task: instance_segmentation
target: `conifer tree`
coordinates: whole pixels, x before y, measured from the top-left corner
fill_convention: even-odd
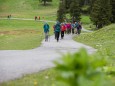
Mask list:
[[[112,20],[111,20],[114,24],[115,22],[115,0],[111,0],[112,12]]]
[[[79,2],[76,0],[72,0],[72,3],[70,5],[70,14],[74,22],[75,21],[80,21],[81,17],[80,19],[81,13],[81,9],[79,5]]]
[[[110,23],[110,19],[112,15],[111,13],[111,9],[110,0],[96,0],[92,8],[91,15],[91,19],[96,26],[97,28],[101,28],[105,25],[109,24]]]
[[[65,13],[65,9],[63,3],[64,2],[60,2],[58,11],[57,12],[57,20],[60,22],[64,22]]]

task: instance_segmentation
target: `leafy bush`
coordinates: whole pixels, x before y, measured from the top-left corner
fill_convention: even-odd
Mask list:
[[[60,59],[59,60],[54,62],[56,66],[56,70],[60,72],[60,74],[57,78],[57,79],[63,81],[61,82],[67,83],[67,86],[103,86],[105,82],[103,81],[104,79],[103,66],[106,65],[106,62],[104,58],[99,56],[100,55],[94,54],[96,55],[88,55],[85,49],[81,49],[80,51],[73,54],[70,54],[70,53],[66,55],[62,56],[64,57]]]

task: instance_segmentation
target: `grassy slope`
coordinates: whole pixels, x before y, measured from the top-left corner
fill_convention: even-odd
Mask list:
[[[108,57],[108,65],[107,65],[109,69],[108,70],[108,71],[113,72],[112,78],[113,78],[112,80],[115,85],[114,79],[115,81],[114,73],[115,75],[115,45],[114,47],[115,41],[115,24],[111,24],[111,25],[105,27],[99,30],[92,33],[84,34],[83,34],[79,36],[74,37],[74,41],[75,40],[79,42],[81,42],[85,44],[93,47],[97,49],[98,49],[99,52],[102,56],[107,57]]]
[[[113,24],[108,26],[107,26],[103,28],[92,33],[84,34],[83,34],[79,36],[77,36],[74,38],[75,40],[83,43],[93,47],[99,50],[103,49],[104,50],[109,50],[110,51],[109,54],[113,57],[115,54],[115,46],[113,46],[115,42],[115,38],[114,40],[115,34],[115,24]],[[103,50],[102,52],[104,52]]]
[[[29,18],[34,18],[34,16],[40,16],[42,17],[40,18],[45,17],[45,19],[55,20],[56,17],[56,12],[58,5],[59,0],[53,0],[53,2],[48,4],[48,6],[43,6],[40,2],[39,4],[39,0],[0,0],[0,15],[1,17],[5,17],[10,14],[14,17]],[[52,16],[55,17],[55,18],[52,18]]]
[[[16,20],[0,20],[0,49],[2,50],[9,49],[17,49],[15,50],[22,49],[30,49],[35,48],[40,45],[40,43],[43,38],[43,22],[28,21]],[[10,14],[13,16],[11,17],[26,18],[33,18],[34,20],[34,16],[41,16],[41,20],[43,16],[44,16],[46,20],[54,20],[56,19],[56,15],[55,15],[58,5],[58,0],[53,0],[53,2],[47,6],[42,6],[39,2],[39,0],[0,0],[0,18],[3,17],[8,17],[6,16]],[[53,23],[49,23],[51,28],[50,27],[51,31],[50,33],[52,34],[52,30]]]

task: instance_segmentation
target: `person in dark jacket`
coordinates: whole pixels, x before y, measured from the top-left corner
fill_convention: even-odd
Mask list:
[[[61,27],[60,22],[57,22],[55,26],[55,31],[57,43],[59,41],[59,37],[61,29]]]
[[[49,31],[49,27],[50,29],[49,24],[45,23],[43,27],[44,29],[45,37],[45,41],[48,41]]]

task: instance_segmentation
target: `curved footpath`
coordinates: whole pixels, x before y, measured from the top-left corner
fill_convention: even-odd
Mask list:
[[[90,47],[80,43],[76,42],[72,40],[73,35],[65,35],[65,37],[64,39],[59,41],[60,42],[56,42],[56,39],[55,41],[54,36],[52,36],[49,38],[49,42],[45,42],[43,39],[42,43],[43,44],[39,47],[35,49],[29,50],[0,50],[0,83],[6,81],[11,80],[22,77],[23,75],[28,74],[35,73],[48,68],[54,67],[54,65],[52,61],[57,59],[62,55],[60,54],[64,54],[68,52],[72,53],[77,51],[82,47],[86,48],[88,52],[88,53],[92,53],[96,51],[94,48]],[[50,22],[55,22],[53,21],[47,21]]]
[[[82,47],[86,48],[88,52],[88,53],[92,53],[96,51],[96,50],[90,47],[80,43],[76,42],[72,40],[72,35],[65,35],[65,37],[64,39],[59,41],[60,42],[56,42],[56,40],[54,40],[54,36],[52,36],[49,38],[49,42],[45,42],[43,39],[42,43],[43,44],[39,47],[35,49],[29,50],[1,50],[0,53],[0,83],[6,81],[14,79],[21,77],[26,74],[29,74],[41,71],[42,70],[49,68],[54,67],[54,65],[52,61],[57,59],[61,56],[62,52],[63,54],[68,52],[72,53],[77,51]]]

